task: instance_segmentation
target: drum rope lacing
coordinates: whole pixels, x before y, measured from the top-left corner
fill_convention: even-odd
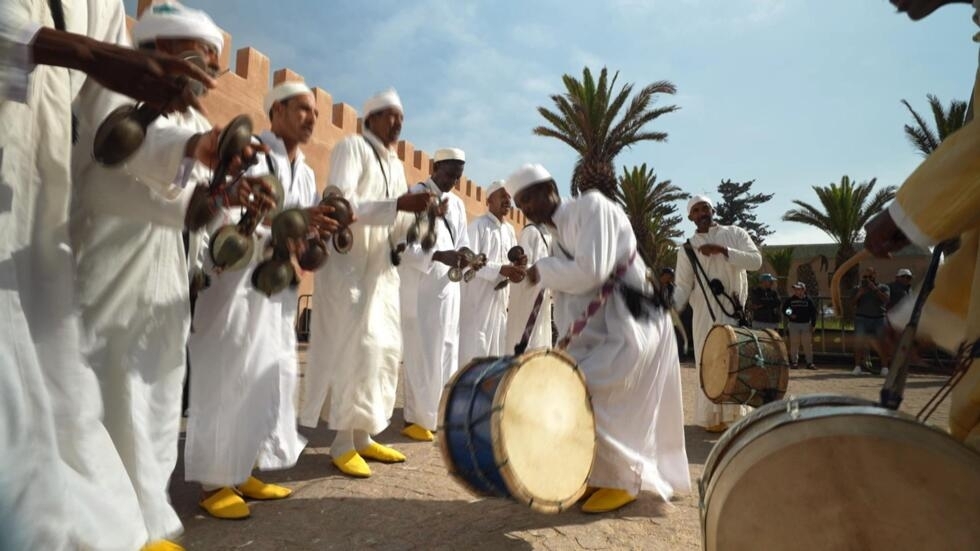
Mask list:
[[[974,359],[980,356],[980,339],[971,343],[964,343],[960,345],[955,358],[954,370],[950,377],[927,402],[922,408],[916,416],[917,420],[924,422],[934,413],[939,406],[959,383],[972,365]]]
[[[498,497],[509,497],[504,493],[500,492],[497,488],[495,484],[490,481],[479,467],[479,462],[476,456],[476,447],[473,441],[473,431],[467,430],[465,435],[466,439],[466,448],[473,466],[473,472],[480,481],[486,487],[488,492]],[[473,407],[477,393],[484,382],[487,375],[496,365],[500,360],[496,362],[491,362],[481,370],[480,374],[475,379],[470,390],[469,402],[469,407],[466,418],[467,420],[466,427],[470,427],[475,424],[475,420],[469,418],[473,411]],[[481,420],[491,417],[494,410],[492,407],[490,412],[480,417]]]
[[[588,305],[582,315],[571,324],[564,337],[559,340],[555,348],[562,350],[566,350],[572,340],[583,331],[591,317],[601,308],[615,288],[616,284],[623,276],[634,261],[637,255],[636,250],[633,250],[628,259],[624,262],[616,266],[609,278],[606,279],[598,294]]]
[[[735,372],[738,373],[749,370],[755,367],[765,367],[767,364],[759,338],[754,332],[748,332],[755,346],[756,355],[738,353],[740,360]],[[766,370],[769,381],[769,387],[762,391],[762,394],[775,393],[779,383],[777,370]],[[739,383],[749,388],[750,392],[749,396],[743,404],[750,403],[759,391],[744,382],[740,376],[738,378]],[[775,397],[763,395],[764,402],[774,401]],[[742,359],[758,362],[754,364],[748,364],[741,361]]]

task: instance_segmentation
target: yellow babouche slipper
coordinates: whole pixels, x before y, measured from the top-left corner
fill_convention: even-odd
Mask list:
[[[250,510],[247,504],[242,497],[230,488],[226,487],[200,502],[200,506],[206,510],[211,516],[221,519],[242,519],[250,516]]]
[[[260,500],[273,500],[286,498],[291,495],[292,490],[285,487],[273,484],[265,483],[255,477],[250,476],[247,481],[238,487],[239,492],[244,496],[251,499]]]
[[[370,445],[363,449],[357,450],[357,453],[366,458],[386,463],[394,463],[403,462],[407,459],[402,453],[392,448],[380,444],[373,441]]]
[[[586,513],[602,513],[616,510],[634,501],[636,497],[621,489],[599,488],[582,506],[582,511]]]
[[[175,542],[168,540],[162,539],[149,542],[142,547],[140,551],[185,551],[185,548]]]
[[[352,450],[337,458],[333,458],[334,465],[343,473],[349,476],[360,478],[366,478],[371,476],[371,471],[369,467],[362,457],[356,451]]]
[[[405,427],[401,432],[401,434],[409,438],[417,441],[430,442],[434,440],[433,433],[427,429],[419,425],[413,423]]]
[[[711,433],[721,433],[726,431],[729,426],[725,423],[721,423],[703,428],[705,431]]]

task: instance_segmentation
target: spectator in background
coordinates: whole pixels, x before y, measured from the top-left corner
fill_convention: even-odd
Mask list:
[[[881,375],[888,375],[888,358],[882,346],[881,338],[884,332],[886,307],[889,303],[890,290],[888,285],[878,283],[876,277],[876,270],[872,267],[868,267],[862,276],[861,281],[854,294],[855,309],[855,367],[852,373],[857,376],[865,373],[863,368],[867,355],[869,345],[877,351],[882,361]]]
[[[799,352],[801,344],[806,358],[806,368],[810,370],[816,369],[813,360],[812,333],[816,322],[818,313],[815,303],[806,293],[806,285],[802,282],[796,282],[792,288],[792,295],[783,301],[782,307],[787,319],[787,331],[789,336],[791,368],[797,369],[799,365]]]
[[[753,288],[750,293],[749,309],[752,313],[752,328],[757,329],[770,329],[779,330],[780,323],[780,297],[778,292],[773,286],[776,279],[771,273],[764,273],[759,276],[759,285]]]
[[[905,298],[911,294],[911,290],[913,277],[911,270],[907,268],[901,268],[897,273],[894,281],[888,284],[889,290],[889,300],[885,310],[889,311]]]

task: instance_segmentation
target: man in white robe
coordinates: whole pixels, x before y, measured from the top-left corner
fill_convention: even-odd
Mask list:
[[[460,282],[451,282],[448,277],[449,268],[460,264],[461,259],[457,251],[468,244],[466,211],[463,201],[451,191],[462,175],[465,163],[465,152],[454,147],[435,151],[433,171],[429,179],[412,187],[411,193],[430,192],[438,198],[445,213],[433,226],[437,242],[430,251],[424,251],[419,241],[408,245],[402,256],[400,265],[404,384],[405,394],[404,417],[406,425],[401,434],[418,441],[432,441],[437,424],[438,410],[442,389],[459,367],[458,354],[460,308]]]
[[[552,301],[551,292],[538,284],[532,284],[526,279],[520,283],[510,284],[509,298],[507,314],[507,338],[504,353],[509,354],[513,353],[515,347],[521,340],[534,304],[539,293],[544,290],[544,296],[537,319],[530,335],[526,350],[551,347],[553,338],[552,327]],[[551,237],[546,225],[529,223],[521,231],[517,244],[522,247],[528,259],[528,265],[532,265],[541,259],[551,255],[549,251]]]
[[[0,151],[0,189],[6,198],[0,216],[0,317],[4,320],[0,338],[0,393],[4,411],[0,439],[4,450],[0,481],[0,507],[13,511],[16,545],[28,549],[138,549],[147,539],[134,490],[101,420],[102,404],[97,379],[81,357],[78,319],[75,314],[74,269],[67,228],[71,182],[72,109],[77,116],[79,133],[91,132],[116,104],[100,101],[95,89],[100,81],[149,101],[167,100],[173,89],[158,65],[147,64],[149,57],[114,45],[128,43],[122,2],[101,0],[50,3],[36,0],[0,5]],[[147,146],[127,163],[135,174],[159,174],[165,181],[174,177],[186,151],[200,151],[187,145],[194,132],[148,135]],[[164,67],[197,76],[185,62],[166,63]]]
[[[350,203],[358,220],[352,227],[354,245],[347,255],[334,255],[316,274],[313,300],[310,344],[300,420],[303,426],[315,427],[321,418],[337,433],[330,449],[333,464],[347,476],[367,478],[371,471],[364,458],[390,463],[404,461],[404,454],[370,439],[388,426],[395,402],[398,371],[402,350],[399,295],[399,277],[392,252],[400,240],[398,225],[407,222],[398,212],[424,212],[435,199],[431,193],[408,194],[404,170],[395,150],[403,120],[401,100],[393,89],[367,99],[364,108],[364,133],[345,138],[333,148],[327,185],[336,187]]]
[[[294,466],[306,442],[296,431],[294,403],[298,372],[294,322],[297,294],[295,287],[268,297],[251,285],[252,272],[263,257],[270,232],[264,224],[257,227],[258,243],[252,260],[245,269],[211,274],[211,286],[199,293],[194,314],[194,331],[188,341],[191,362],[190,399],[185,452],[185,480],[200,482],[206,494],[199,505],[215,518],[238,519],[251,515],[243,497],[260,500],[285,498],[292,493],[288,488],[263,482],[250,474],[255,466],[263,470],[284,469]],[[318,116],[313,92],[303,83],[290,82],[279,85],[269,92],[264,104],[271,121],[271,130],[259,134],[259,140],[270,148],[248,172],[252,177],[271,173],[279,179],[285,193],[283,208],[304,208],[313,218],[319,211],[315,175],[298,146],[309,142]],[[237,223],[240,211],[225,209],[222,223]]]
[[[528,278],[554,292],[559,327],[569,327],[587,310],[614,274],[621,273],[607,298],[578,334],[573,336],[566,349],[584,374],[596,421],[596,454],[588,484],[597,489],[582,505],[583,512],[596,513],[615,510],[635,500],[641,490],[655,491],[664,501],[691,489],[685,445],[679,362],[670,319],[646,278],[647,267],[638,255],[632,227],[621,207],[593,189],[572,200],[561,200],[552,177],[542,165],[525,165],[507,179],[507,189],[514,195],[516,204],[533,223],[548,225],[554,235],[553,255],[539,260],[528,270]],[[626,303],[622,286],[649,297],[635,312]]]
[[[486,254],[487,262],[470,282],[463,284],[460,332],[460,365],[465,366],[476,357],[499,356],[514,352],[506,350],[507,308],[510,285],[495,290],[499,282],[508,280],[512,283],[519,283],[524,279],[525,271],[508,260],[508,251],[517,244],[514,229],[504,218],[512,208],[511,197],[505,188],[503,179],[492,183],[487,189],[487,201],[488,212],[472,221],[467,229],[470,248],[477,254]]]
[[[71,229],[77,264],[79,300],[82,309],[83,351],[99,380],[104,402],[104,422],[135,489],[150,541],[176,538],[183,527],[169,501],[168,485],[177,461],[186,342],[190,320],[187,269],[181,235],[190,198],[195,187],[208,179],[209,171],[202,165],[195,166],[188,182],[178,181],[167,194],[154,191],[129,174],[89,162],[74,163],[85,171],[76,174]],[[147,47],[175,55],[196,53],[216,72],[223,41],[222,33],[206,14],[174,3],[148,10],[132,30],[136,40]],[[172,123],[197,133],[210,132],[211,124],[197,111],[192,108],[168,116]],[[80,161],[91,157],[92,141],[79,140],[73,154]]]
[[[690,239],[694,252],[708,277],[706,282],[682,249],[678,252],[675,279],[674,302],[678,312],[689,302],[693,311],[693,343],[699,382],[700,377],[702,349],[711,328],[717,324],[738,325],[735,307],[743,308],[748,295],[747,270],[759,270],[762,262],[761,254],[747,232],[735,226],[723,226],[713,222],[714,208],[710,198],[698,194],[688,202],[688,217],[698,229]],[[732,422],[748,412],[750,408],[736,404],[720,405],[712,403],[700,388],[696,392],[695,423],[710,432],[722,432]],[[721,297],[716,300],[709,286],[709,280],[718,279],[732,300]],[[701,278],[702,289],[696,278]]]

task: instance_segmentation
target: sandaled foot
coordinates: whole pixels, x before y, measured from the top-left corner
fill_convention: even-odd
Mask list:
[[[333,464],[343,473],[349,476],[360,478],[367,478],[371,476],[371,469],[360,455],[356,451],[352,450],[345,453],[338,458],[332,460]]]
[[[376,442],[373,442],[366,447],[356,451],[362,457],[385,463],[394,463],[403,462],[407,459],[402,453],[392,448],[380,444]]]
[[[245,497],[256,500],[273,500],[286,498],[291,495],[292,491],[291,489],[278,485],[265,483],[254,477],[250,476],[245,483],[238,487],[239,492]]]
[[[240,495],[230,488],[225,487],[200,502],[200,506],[208,512],[213,517],[221,519],[242,519],[250,516],[250,510],[247,504]]]
[[[413,423],[405,427],[401,432],[401,434],[416,441],[429,442],[433,441],[434,437],[432,432],[421,426]]]
[[[616,510],[634,501],[637,498],[624,490],[605,488],[599,488],[582,506],[582,511],[586,513],[602,513]]]

